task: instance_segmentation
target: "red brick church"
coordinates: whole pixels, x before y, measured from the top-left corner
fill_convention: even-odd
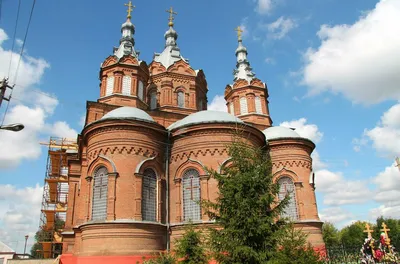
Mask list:
[[[322,224],[318,215],[315,194],[311,154],[315,147],[313,142],[300,136],[293,129],[273,126],[269,110],[267,84],[256,78],[247,58],[248,53],[239,34],[233,83],[224,87],[227,112],[207,111],[207,83],[204,71],[193,69],[186,58],[182,56],[177,43],[178,35],[173,26],[173,13],[171,8],[169,27],[165,34],[165,49],[160,53],[156,53],[149,64],[139,59],[134,40],[135,27],[130,20],[131,4],[129,4],[127,21],[121,27],[122,35],[119,44],[101,65],[99,76],[100,80],[100,95],[96,102],[88,101],[85,125],[78,139],[79,149],[77,157],[68,159],[69,192],[68,207],[65,226],[62,234],[63,246],[62,263],[135,263],[144,257],[173,248],[174,240],[181,235],[186,224],[190,221],[200,228],[214,224],[200,209],[199,200],[214,200],[217,195],[217,182],[208,175],[205,168],[210,167],[220,171],[229,161],[226,146],[232,139],[232,130],[239,126],[243,137],[249,144],[260,147],[266,145],[270,148],[274,177],[281,185],[280,200],[291,190],[291,201],[284,215],[293,219],[298,227],[309,233],[309,241],[316,247],[323,247],[321,228]]]

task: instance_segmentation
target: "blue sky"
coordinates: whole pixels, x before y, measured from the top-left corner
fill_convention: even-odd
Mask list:
[[[232,83],[232,71],[235,66],[236,33],[233,29],[240,24],[244,29],[244,44],[248,50],[250,63],[258,78],[267,83],[269,91],[270,112],[275,125],[283,125],[297,128],[297,132],[318,144],[313,157],[317,180],[317,197],[321,219],[334,222],[339,228],[357,219],[373,221],[379,215],[400,217],[400,172],[394,165],[394,158],[400,155],[400,76],[400,0],[308,0],[257,0],[181,1],[149,0],[132,2],[136,7],[132,15],[132,22],[136,25],[135,48],[141,52],[140,58],[150,64],[154,52],[161,52],[164,47],[164,33],[167,29],[167,10],[171,5],[178,13],[175,20],[175,28],[179,35],[178,44],[184,57],[189,58],[191,66],[196,69],[202,68],[207,76],[209,108],[223,110],[222,94],[227,83]],[[21,252],[25,233],[30,235],[29,244],[39,223],[40,206],[47,154],[45,147],[40,147],[38,142],[47,140],[50,135],[72,137],[82,129],[82,117],[85,112],[86,100],[97,100],[99,93],[98,74],[100,63],[112,53],[112,48],[118,45],[121,24],[125,21],[126,9],[122,0],[114,1],[55,1],[37,1],[23,57],[16,81],[16,86],[5,123],[24,122],[26,129],[18,133],[0,131],[0,238]],[[0,23],[0,77],[8,76],[13,33],[18,1],[4,0]],[[22,1],[20,17],[16,37],[20,40],[24,36],[32,1]],[[10,75],[13,81],[21,41],[16,41]],[[2,104],[0,114],[4,115],[6,104]]]

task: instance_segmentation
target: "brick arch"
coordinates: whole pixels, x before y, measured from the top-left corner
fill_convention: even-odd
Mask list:
[[[199,173],[199,175],[205,175],[207,174],[205,166],[200,162],[196,160],[190,159],[188,159],[188,160],[181,164],[178,168],[175,173],[174,180],[178,179],[182,180],[183,173],[187,170],[190,169],[196,169]]]
[[[97,158],[90,163],[88,167],[88,175],[93,175],[96,170],[100,167],[102,166],[106,167],[108,172],[112,172],[115,173],[117,172],[115,164],[109,157],[105,156],[100,154]]]
[[[224,169],[232,165],[232,158],[230,157],[226,159],[220,164],[220,165],[217,172],[220,174],[222,173]]]
[[[284,167],[274,173],[273,176],[275,182],[277,182],[280,178],[285,177],[289,177],[292,181],[294,183],[298,181],[299,179],[298,175],[295,172]]]
[[[186,94],[186,90],[185,86],[181,85],[177,87],[174,89],[174,91],[175,93],[182,92]]]
[[[161,178],[161,175],[163,175],[162,170],[160,164],[156,161],[155,156],[154,157],[148,158],[143,160],[136,166],[134,174],[143,174],[145,169],[150,168],[154,170],[156,172],[157,178]]]

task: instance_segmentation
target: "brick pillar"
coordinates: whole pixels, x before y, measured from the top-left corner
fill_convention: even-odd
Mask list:
[[[208,185],[209,175],[202,175],[201,177],[200,175],[201,195],[201,200],[209,201],[209,194]],[[205,210],[201,210],[203,211],[202,216],[202,220],[208,220],[208,218],[204,211]]]
[[[131,94],[132,96],[136,96],[137,94],[137,80],[135,76],[132,76],[131,79]]]
[[[116,217],[115,212],[116,192],[116,182],[118,175],[118,173],[114,172],[110,173],[108,173],[108,192],[107,211],[107,220],[115,220]]]
[[[301,220],[305,219],[304,210],[303,193],[303,187],[302,182],[296,182],[294,183],[295,187],[296,205],[297,205],[299,217],[299,220]]]
[[[162,179],[158,179],[157,182],[157,219],[156,217],[157,222],[161,223],[162,221],[162,204],[163,206],[162,195],[163,192],[162,187]]]
[[[135,173],[134,190],[135,188],[135,212],[134,217],[135,215],[135,220],[141,221],[142,219],[142,195],[143,175],[138,173]]]
[[[246,95],[247,102],[248,106],[248,112],[250,113],[254,113],[256,112],[255,105],[255,97],[254,93],[250,93]]]
[[[179,222],[177,223],[182,222],[182,208],[181,204],[182,200],[181,194],[182,196],[181,185],[181,180],[183,179],[178,178],[176,179],[174,179],[174,181],[178,195],[175,208],[176,212],[176,221]]]
[[[85,202],[87,206],[86,211],[86,221],[89,221],[90,219],[90,211],[91,205],[90,207],[91,201],[91,193],[92,185],[91,183],[93,178],[92,176],[88,176],[84,179],[86,179],[87,185],[87,192]]]
[[[105,96],[106,90],[105,92],[106,88],[107,76],[105,75],[106,76],[102,76],[100,87],[100,97],[101,97]]]
[[[78,183],[74,181],[71,181],[71,176],[70,179],[69,186],[68,197],[67,208],[70,208],[70,210],[67,210],[66,220],[64,229],[67,230],[72,230],[74,218],[75,211],[74,211],[76,207],[75,205],[76,203],[76,199],[77,185]]]
[[[240,105],[239,98],[237,95],[233,97],[232,100],[232,101],[234,105],[234,111],[233,115],[237,116],[241,114],[240,109]]]
[[[123,73],[121,72],[115,72],[114,75],[114,93],[121,93],[122,91],[122,79]]]

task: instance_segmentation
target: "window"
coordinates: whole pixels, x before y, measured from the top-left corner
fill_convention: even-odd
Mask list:
[[[256,96],[258,97],[255,97],[255,104],[256,112],[257,114],[261,114],[263,113],[262,108],[261,100],[260,97]]]
[[[281,215],[283,217],[287,217],[293,220],[297,220],[298,219],[297,208],[297,204],[294,185],[292,180],[288,177],[283,177],[278,180],[278,184],[280,185],[280,188],[278,196],[280,201],[284,199],[287,194],[288,194],[290,198],[289,203],[285,210]]]
[[[108,181],[108,173],[106,168],[104,167],[100,167],[100,168],[96,170],[94,177],[93,191],[92,214],[92,220],[105,220],[107,215],[107,203]]]
[[[178,91],[178,107],[183,108],[185,107],[184,96],[184,92],[180,91],[179,93]]]
[[[131,95],[131,78],[132,77],[124,75],[126,76],[123,76],[122,90],[122,94],[125,95]]]
[[[156,211],[157,205],[156,207],[157,197],[157,179],[155,171],[149,168],[144,170],[143,176],[142,191],[142,219],[146,221],[156,221]]]
[[[114,83],[114,76],[111,76],[107,78],[106,91],[106,96],[111,95],[113,93]]]
[[[154,92],[151,92],[150,97],[150,109],[152,110],[157,108],[157,95],[156,91],[152,91]]]
[[[143,82],[139,80],[138,87],[138,95],[139,99],[143,100],[143,96],[144,92]]]
[[[240,113],[243,114],[247,114],[248,112],[247,102],[247,98],[246,97],[242,97],[241,99],[240,97]]]
[[[235,114],[234,111],[234,103],[232,102],[229,104],[230,114],[234,115]]]
[[[183,180],[183,203],[184,221],[190,221],[201,220],[200,199],[200,183],[199,174],[197,170],[193,169],[189,169],[184,173]]]

